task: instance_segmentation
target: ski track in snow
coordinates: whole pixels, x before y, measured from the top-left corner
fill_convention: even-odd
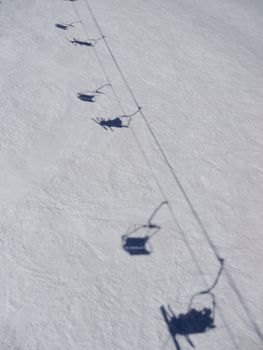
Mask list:
[[[95,117],[112,118],[132,113],[137,109],[103,41],[98,41],[95,48],[74,46],[64,38],[84,40],[101,36],[85,1],[2,0],[0,6],[1,77],[0,130],[0,244],[1,248],[0,269],[1,286],[0,299],[0,348],[26,350],[175,349],[159,309],[169,303],[176,314],[186,312],[191,295],[204,289],[212,283],[218,270],[218,262],[141,116],[137,115],[132,119],[131,127],[106,131],[90,119]],[[263,281],[260,272],[262,249],[262,155],[262,2],[255,0],[189,1],[125,0],[98,1],[88,0],[90,5],[122,70],[151,127],[218,252],[225,260],[226,268],[242,296],[253,319],[253,325],[224,272],[215,290],[217,305],[215,329],[203,334],[190,336],[197,349],[239,349],[260,350],[262,345],[254,325],[261,329],[263,306],[260,298]],[[130,256],[121,248],[121,236],[135,225],[145,224],[153,210],[167,198],[171,209],[161,208],[154,221],[163,228],[151,241],[153,252],[150,256]],[[95,56],[99,59],[119,98],[117,102],[111,87],[107,87],[94,104],[81,101],[76,97],[79,92],[92,91],[105,83],[106,78]],[[54,24],[78,21],[77,13],[83,21],[66,31],[56,28]],[[183,350],[191,348],[183,337],[177,336]]]

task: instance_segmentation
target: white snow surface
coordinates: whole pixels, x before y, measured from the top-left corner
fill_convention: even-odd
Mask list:
[[[263,326],[262,270],[263,126],[263,2],[258,0],[80,0],[74,2],[59,0],[2,0],[0,6],[0,246],[0,350],[170,350],[175,348],[160,311],[160,305],[169,305],[177,315],[186,312],[191,296],[212,284],[220,265],[204,233],[204,228],[219,255],[225,259],[225,269],[214,291],[217,305],[214,329],[202,334],[190,335],[196,349],[209,350],[262,350],[262,336],[259,329]],[[151,134],[142,116],[138,113],[132,120],[131,127],[106,131],[90,118],[112,118],[134,112],[137,108],[103,40],[98,41],[95,48],[75,46],[64,38],[85,40],[100,37],[99,31],[86,4],[91,8],[121,69],[138,101],[156,139]],[[130,256],[121,247],[121,237],[129,228],[146,223],[153,210],[164,200],[169,200],[170,208],[163,206],[153,221],[163,228],[151,241],[152,254],[145,256]],[[107,87],[95,103],[86,103],[77,99],[77,93],[92,90],[107,82],[101,63],[118,97],[118,103],[111,88]],[[56,28],[54,24],[78,21],[78,13],[82,22],[66,31]],[[182,350],[192,349],[183,336],[177,336]],[[162,148],[182,187],[176,181],[158,146]],[[182,192],[182,188],[198,216],[198,221]]]

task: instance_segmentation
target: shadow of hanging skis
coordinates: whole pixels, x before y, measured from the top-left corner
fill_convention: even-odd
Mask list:
[[[98,41],[104,38],[104,36],[101,37],[97,39],[90,39],[86,41],[81,40],[74,38],[71,40],[67,38],[66,39],[71,43],[76,46],[79,45],[79,46],[94,47]]]
[[[162,202],[154,211],[148,220],[147,224],[139,226],[126,234],[122,236],[122,247],[128,254],[133,255],[149,255],[152,253],[152,249],[149,243],[151,238],[161,230],[161,226],[153,224],[152,221],[153,218],[164,204],[167,204],[167,202]]]
[[[94,119],[92,118],[93,122],[94,121],[101,126],[106,130],[111,129],[109,130],[113,131],[112,128],[127,128],[130,126],[123,124],[122,119],[118,117],[114,119],[110,119],[106,120],[102,118],[98,118]]]
[[[113,119],[107,119],[107,120],[103,118],[95,118],[97,119],[91,118],[91,119],[101,126],[106,130],[110,129],[112,131],[113,128],[128,128],[132,117],[136,114],[141,110],[141,107],[139,107],[138,110],[133,113],[129,115],[123,115],[119,117],[117,117]],[[123,121],[124,118],[128,118],[129,120],[127,124],[124,124]]]
[[[216,327],[214,323],[215,321],[215,314],[216,302],[215,297],[212,291],[218,283],[220,275],[221,275],[223,268],[224,261],[221,258],[221,266],[216,278],[212,286],[208,289],[204,291],[194,294],[190,301],[187,313],[176,316],[171,309],[169,305],[167,311],[164,306],[160,306],[160,310],[164,319],[170,334],[175,346],[176,350],[182,350],[182,349],[176,338],[178,334],[184,337],[193,348],[195,347],[193,343],[190,338],[190,335],[204,333]],[[192,306],[195,298],[199,295],[204,295],[206,294],[211,298],[212,304],[212,308],[206,307],[201,310],[196,309]]]

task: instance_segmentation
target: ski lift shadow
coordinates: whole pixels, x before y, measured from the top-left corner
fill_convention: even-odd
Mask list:
[[[123,238],[123,249],[131,255],[147,255],[151,254],[152,250],[151,247],[147,247],[146,245],[149,240],[150,237],[148,236],[144,236],[146,237],[128,237]]]
[[[55,27],[56,27],[63,30],[68,30],[69,26],[68,28],[68,25],[65,25],[57,23],[56,22]]]
[[[204,291],[194,294],[190,301],[189,305],[188,310],[185,314],[180,314],[176,316],[168,304],[168,310],[166,310],[164,306],[160,306],[160,310],[164,319],[175,346],[176,350],[182,350],[182,349],[176,337],[178,335],[184,336],[189,344],[194,348],[195,347],[191,339],[190,340],[190,335],[204,333],[210,330],[215,328],[215,313],[216,303],[215,296],[212,292],[218,282],[220,276],[223,270],[224,260],[220,259],[221,266],[215,281],[212,286],[208,289]],[[211,308],[205,306],[202,310],[198,310],[193,307],[193,303],[196,297],[200,295],[205,295],[205,294],[209,296],[212,304]]]
[[[102,36],[97,39],[90,39],[87,41],[81,40],[74,38],[71,40],[66,37],[67,40],[71,43],[76,46],[76,45],[80,46],[89,47],[94,47],[98,41],[105,38],[105,36]]]
[[[77,21],[75,22],[74,22],[67,24],[56,23],[55,26],[56,28],[64,30],[68,30],[70,27],[74,28],[74,24],[78,23],[81,21]]]
[[[149,240],[161,230],[161,226],[153,224],[151,222],[153,218],[162,206],[168,202],[164,201],[154,211],[150,217],[147,224],[136,227],[133,230],[122,236],[122,247],[128,254],[133,255],[150,255],[153,250]]]
[[[112,84],[104,84],[95,90],[88,93],[78,93],[77,96],[81,101],[94,103],[95,101],[96,103],[96,97],[104,93],[102,90],[104,88],[111,85]]]
[[[78,99],[80,99],[82,101],[86,102],[90,102],[94,103],[96,101],[95,96],[97,95],[91,95],[79,93],[77,95]]]
[[[139,107],[138,110],[133,113],[129,115],[123,115],[119,117],[113,119],[95,118],[97,119],[91,118],[94,122],[95,122],[101,126],[106,130],[111,129],[109,130],[113,131],[112,128],[129,128],[129,125],[133,116],[138,113],[141,109],[141,107]],[[129,119],[127,124],[124,124],[123,121],[124,118],[128,118]]]

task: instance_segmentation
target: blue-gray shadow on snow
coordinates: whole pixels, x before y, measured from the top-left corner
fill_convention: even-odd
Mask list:
[[[117,117],[113,119],[107,119],[107,120],[103,118],[95,118],[97,119],[91,118],[91,119],[101,126],[106,130],[110,129],[112,131],[113,128],[128,128],[131,121],[131,118],[141,110],[141,107],[139,107],[138,110],[133,113],[129,115],[123,115],[119,117]],[[129,120],[127,124],[124,124],[123,121],[124,118],[128,118]]]
[[[79,93],[77,95],[78,99],[80,99],[82,101],[86,102],[90,102],[94,103],[96,100],[96,95],[92,95]]]
[[[146,237],[125,237],[123,240],[123,249],[131,255],[147,255],[151,254],[151,250],[146,246],[148,241],[150,237],[148,236],[144,236]]]
[[[66,39],[71,43],[76,46],[79,45],[79,46],[94,47],[98,41],[104,38],[104,36],[99,37],[101,38],[95,39],[89,39],[88,41],[86,40],[81,40],[74,38],[71,40],[67,38]]]
[[[94,103],[95,101],[96,103],[96,97],[104,93],[102,90],[106,87],[111,85],[109,84],[104,84],[95,90],[88,93],[78,93],[77,96],[81,101]]]
[[[68,30],[69,28],[69,26],[67,25],[56,23],[55,26],[56,27],[63,30]]]
[[[159,307],[175,346],[176,350],[182,350],[182,349],[176,338],[178,334],[184,337],[193,348],[195,347],[193,343],[190,338],[190,335],[204,333],[216,327],[214,323],[215,319],[215,314],[216,302],[215,297],[212,291],[217,284],[223,269],[224,260],[220,259],[221,264],[220,269],[214,282],[212,286],[208,289],[204,291],[194,294],[190,301],[187,313],[176,316],[169,306],[167,311],[164,306]],[[201,310],[193,309],[193,302],[195,298],[199,295],[206,295],[212,300],[212,308],[205,307]]]
[[[56,23],[55,26],[55,27],[63,30],[68,30],[71,26],[72,28],[76,27],[73,25],[80,22],[81,21],[78,21],[74,22],[67,24]]]
[[[152,252],[152,248],[150,244],[150,239],[161,230],[161,226],[152,223],[153,218],[164,204],[168,204],[165,200],[155,209],[148,220],[147,224],[139,226],[140,227],[135,228],[126,234],[122,236],[122,247],[128,254],[133,255],[150,255]]]

